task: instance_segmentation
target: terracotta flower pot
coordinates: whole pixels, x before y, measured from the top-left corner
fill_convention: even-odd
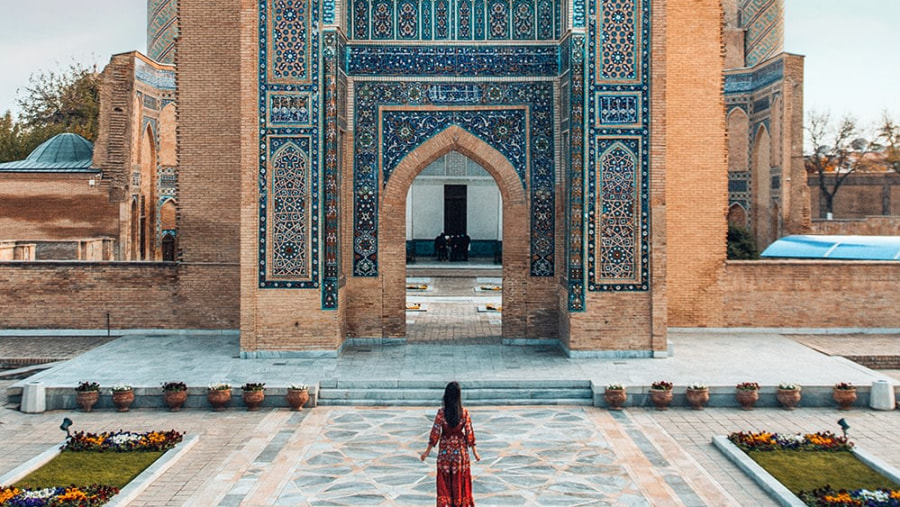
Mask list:
[[[696,410],[703,410],[704,406],[709,400],[709,389],[692,389],[688,388],[685,395],[686,400],[691,409]]]
[[[612,389],[614,390],[607,389],[604,394],[609,410],[621,410],[627,399],[627,392],[623,389]]]
[[[183,391],[164,391],[163,395],[166,406],[173,412],[181,410],[185,403],[188,395],[187,391],[181,390]]]
[[[85,412],[91,412],[93,407],[99,399],[99,391],[76,391],[76,403],[81,410]]]
[[[777,389],[776,398],[785,410],[793,410],[800,402],[802,395],[800,389]]]
[[[242,391],[242,397],[243,401],[248,411],[255,411],[259,410],[264,400],[265,394],[264,390],[252,390],[248,391]]]
[[[833,399],[837,404],[839,410],[849,410],[855,402],[857,398],[856,388],[851,389],[833,389]]]
[[[134,400],[134,394],[133,390],[129,390],[125,391],[112,391],[112,402],[118,412],[128,412]]]
[[[752,389],[736,389],[736,398],[742,410],[752,410],[759,397],[758,390]]]
[[[212,407],[213,411],[219,412],[220,411],[224,411],[231,399],[232,394],[230,389],[221,389],[219,390],[209,390],[207,393],[207,397],[208,401]]]
[[[308,390],[288,389],[285,398],[292,410],[297,411],[302,411],[304,405],[308,402],[309,398]]]
[[[651,388],[649,392],[650,399],[657,411],[667,410],[673,399],[673,389],[653,389]]]

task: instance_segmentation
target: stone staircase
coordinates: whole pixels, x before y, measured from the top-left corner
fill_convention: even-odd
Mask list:
[[[488,381],[461,381],[463,401],[466,406],[505,405],[594,405],[594,396],[590,380],[537,380],[531,381],[492,380]],[[446,382],[430,380],[376,381],[352,380],[327,380],[320,383],[317,404],[325,406],[440,406]]]

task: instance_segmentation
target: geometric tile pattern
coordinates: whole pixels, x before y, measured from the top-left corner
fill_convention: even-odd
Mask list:
[[[784,0],[741,0],[740,11],[742,28],[746,30],[745,55],[745,67],[752,67],[771,58],[783,50],[784,36]]]
[[[469,408],[482,461],[472,460],[473,493],[479,505],[650,505],[649,499],[636,480],[639,474],[647,472],[638,462],[627,462],[617,455],[618,448],[606,434],[612,427],[620,431],[608,414],[592,407],[530,408],[488,408]],[[423,464],[418,457],[427,444],[427,436],[436,408],[417,409],[316,409],[328,412],[322,421],[313,422],[309,416],[302,423],[310,433],[308,441],[289,444],[303,447],[292,454],[297,457],[289,479],[277,493],[278,505],[376,505],[433,506],[435,501],[435,450]]]
[[[318,32],[308,28],[318,23],[319,4],[311,0],[259,0],[259,70],[258,74],[260,133],[258,190],[260,219],[258,260],[260,288],[319,288],[319,210],[321,165],[319,147],[320,139],[318,89],[319,61],[309,55],[318,54],[319,39]]]
[[[476,40],[554,40],[561,35],[560,3],[556,0],[350,0],[348,4],[347,20],[348,34],[352,40],[405,41],[451,40],[455,41]]]
[[[147,56],[158,63],[174,64],[175,54],[175,42],[178,35],[177,11],[178,7],[178,0],[148,0]]]
[[[324,225],[323,237],[322,308],[326,310],[336,309],[338,305],[338,292],[340,253],[338,237],[340,233],[339,223],[340,219],[340,183],[338,162],[341,158],[339,150],[338,132],[340,121],[341,101],[346,99],[341,95],[339,85],[344,41],[335,30],[330,29],[323,32],[322,54],[323,70],[323,101],[324,113],[323,117],[324,141],[323,150],[324,154],[323,167],[323,215]]]
[[[446,45],[428,46],[408,45],[396,46],[357,44],[348,47],[348,74],[364,76],[378,75],[387,76],[404,75],[448,77],[452,76],[506,77],[511,76],[559,76],[559,50],[556,45],[506,46],[500,52],[496,47],[465,45]]]
[[[562,152],[572,154],[565,159],[568,182],[567,186],[568,198],[567,221],[568,225],[567,262],[568,310],[572,312],[585,311],[585,251],[586,223],[584,218],[585,202],[585,139],[584,116],[585,84],[585,37],[580,34],[574,34],[564,42],[563,52],[567,57],[563,61],[569,76],[568,93],[564,94],[563,105],[564,111],[569,113],[568,123],[570,147]]]
[[[646,0],[603,0],[589,4],[589,53],[596,57],[589,60],[588,108],[597,116],[589,125],[588,192],[588,291],[647,291],[649,287],[649,78],[650,2]]]
[[[354,169],[354,245],[353,276],[372,277],[378,275],[378,195],[399,160],[435,134],[452,125],[458,125],[495,148],[507,157],[519,175],[524,188],[531,190],[531,276],[553,276],[555,233],[553,102],[553,82],[499,82],[455,83],[404,81],[356,81]]]

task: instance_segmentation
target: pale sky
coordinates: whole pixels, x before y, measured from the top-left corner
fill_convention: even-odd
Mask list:
[[[863,125],[876,122],[886,109],[895,121],[900,121],[900,61],[896,56],[900,50],[900,0],[786,0],[786,52],[806,55],[805,77],[805,110],[830,111],[836,117],[852,113]],[[16,89],[25,87],[31,74],[38,71],[63,69],[74,60],[85,65],[97,64],[101,70],[112,54],[135,50],[146,51],[146,0],[92,0],[85,2],[66,0],[0,0],[0,109],[0,115],[8,109],[16,111]]]

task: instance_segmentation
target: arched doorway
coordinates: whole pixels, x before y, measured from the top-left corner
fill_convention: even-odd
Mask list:
[[[510,162],[499,151],[455,124],[431,138],[405,157],[395,168],[382,195],[380,219],[383,279],[382,328],[385,337],[406,337],[406,206],[407,192],[416,176],[436,159],[454,150],[476,162],[494,178],[500,191],[502,202],[503,285],[502,289],[503,311],[503,338],[525,338],[527,330],[527,307],[525,298],[528,274],[529,211],[526,190]]]
[[[502,198],[495,179],[475,161],[456,151],[450,151],[430,164],[416,176],[408,192],[406,212],[408,257],[407,261],[406,338],[408,343],[456,343],[479,344],[500,343],[502,335],[502,260],[499,256],[502,237]]]

